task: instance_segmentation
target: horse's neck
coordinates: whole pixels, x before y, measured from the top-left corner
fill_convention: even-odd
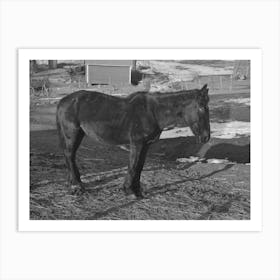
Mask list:
[[[178,125],[178,122],[183,123],[185,122],[184,117],[184,113],[185,115],[184,109],[187,103],[191,103],[191,101],[181,97],[178,101],[178,97],[173,97],[169,95],[165,96],[164,95],[157,98],[158,104],[158,119],[159,125],[161,129],[168,128],[172,128]]]

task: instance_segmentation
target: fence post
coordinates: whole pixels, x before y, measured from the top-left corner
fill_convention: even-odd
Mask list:
[[[220,89],[222,89],[223,88],[222,77],[221,75],[220,77]]]

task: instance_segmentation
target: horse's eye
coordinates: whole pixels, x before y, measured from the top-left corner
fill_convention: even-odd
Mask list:
[[[204,114],[205,112],[205,111],[204,107],[199,107],[199,113]]]

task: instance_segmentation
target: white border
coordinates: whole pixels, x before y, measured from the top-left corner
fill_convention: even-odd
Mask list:
[[[260,152],[262,149],[262,130],[261,126],[262,122],[262,94],[261,49],[18,49],[18,66],[19,88],[18,92],[19,102],[19,112],[18,117],[19,139],[18,143],[19,157],[18,165],[19,175],[18,180],[19,184],[18,189],[19,196],[18,215],[18,230],[21,231],[261,231],[262,227],[262,199],[261,195],[262,191],[262,161]],[[69,221],[55,220],[56,221],[29,220],[29,102],[29,60],[34,59],[40,59],[47,60],[51,59],[68,60],[88,60],[97,59],[131,59],[142,60],[146,59],[150,60],[155,59],[182,59],[186,60],[191,59],[217,59],[221,60],[226,59],[242,59],[251,60],[251,186],[255,186],[251,189],[251,219],[242,221],[200,221],[195,220],[177,221],[103,221],[73,220]]]

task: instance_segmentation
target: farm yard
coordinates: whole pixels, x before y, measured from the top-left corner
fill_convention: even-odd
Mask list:
[[[160,140],[152,145],[148,153],[141,179],[147,197],[140,200],[124,194],[122,186],[128,163],[128,146],[110,146],[96,142],[86,137],[83,141],[77,153],[77,161],[86,190],[82,196],[71,195],[67,186],[66,168],[62,151],[59,147],[55,119],[56,106],[60,98],[74,91],[86,88],[84,70],[81,62],[61,62],[57,69],[49,70],[45,64],[38,64],[35,72],[31,74],[30,125],[30,219],[93,220],[97,219],[108,220],[146,219],[159,220],[173,219],[182,220],[239,220],[250,219],[250,79],[244,73],[244,69],[234,77],[234,61],[209,61],[137,61],[137,72],[143,78],[134,85],[98,85],[88,88],[109,94],[123,95],[142,90],[170,92],[183,89],[200,88],[203,84],[208,83],[210,100],[209,104],[211,128],[211,140],[205,144],[197,144],[189,128],[179,127],[162,132]]]

